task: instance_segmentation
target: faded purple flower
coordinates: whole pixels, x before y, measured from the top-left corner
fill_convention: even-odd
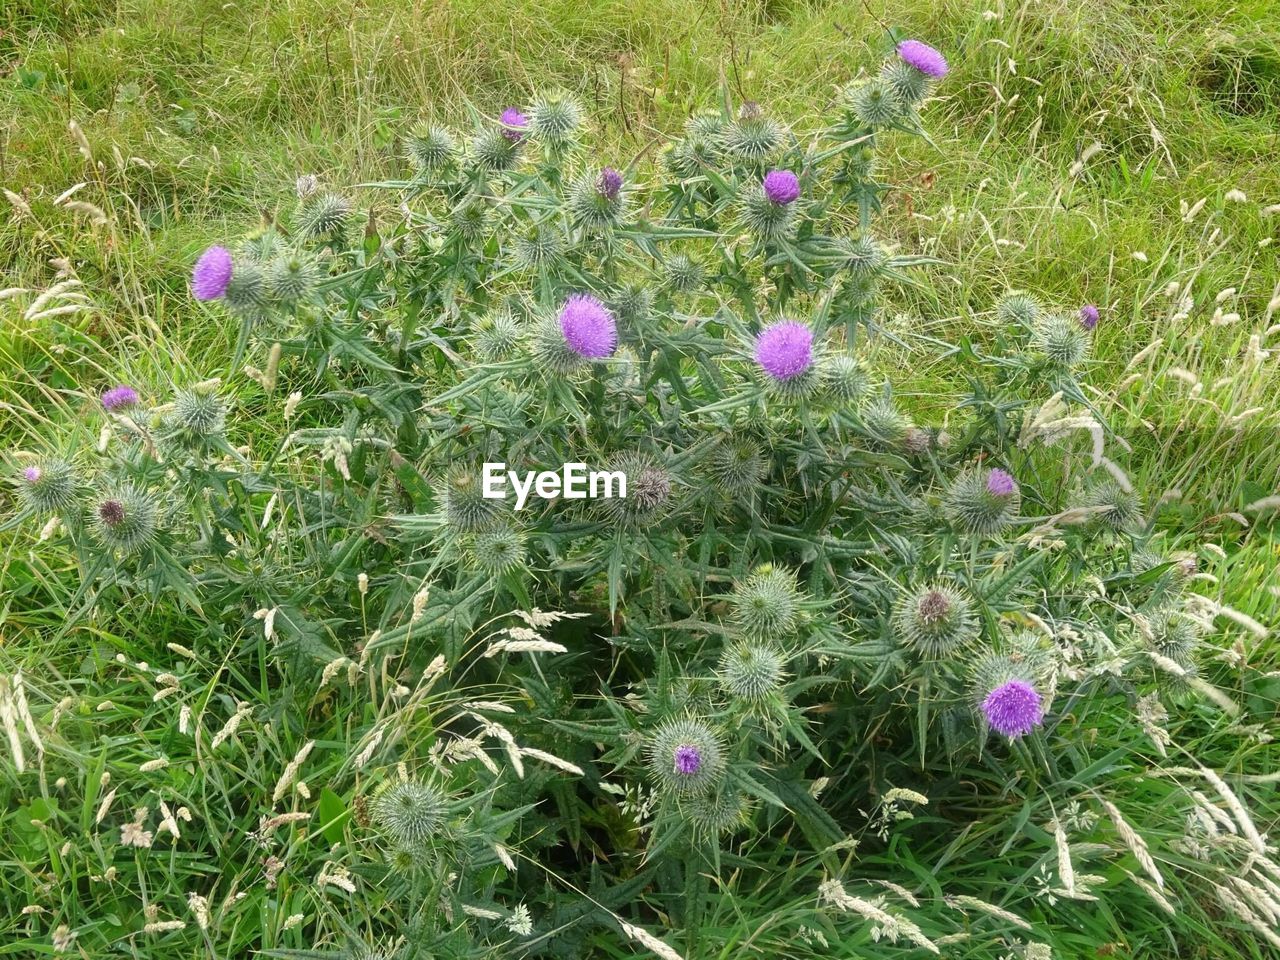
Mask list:
[[[930,625],[940,622],[951,612],[952,603],[947,594],[939,590],[931,590],[922,596],[917,607],[917,612],[921,621]]]
[[[986,488],[988,493],[995,496],[1003,497],[1011,495],[1017,487],[1012,475],[1001,468],[992,468],[988,474],[986,482]]]
[[[43,475],[43,472],[39,466],[32,465],[25,468],[22,472],[24,478],[28,483],[33,484],[38,483]]]
[[[505,108],[499,118],[503,128],[502,135],[511,142],[517,143],[523,140],[528,122],[526,115],[514,107]]]
[[[899,56],[905,63],[928,76],[935,78],[941,78],[947,75],[949,69],[946,60],[940,52],[931,46],[921,41],[912,39],[901,42],[897,47],[897,52]]]
[[[596,183],[596,188],[599,195],[611,201],[617,199],[623,180],[622,174],[613,167],[606,167],[601,170]]]
[[[212,246],[201,255],[194,267],[191,286],[194,297],[199,300],[214,300],[223,296],[232,278],[233,264],[230,252],[222,246]]]
[[[617,341],[617,331],[615,317],[598,299],[589,295],[573,295],[567,299],[559,315],[560,329],[570,349],[583,358],[598,359],[613,355]]]
[[[103,501],[98,505],[97,512],[101,521],[110,528],[122,524],[126,518],[126,512],[124,506],[119,500],[108,499]]]
[[[1039,694],[1032,685],[1022,680],[1013,679],[993,689],[982,702],[982,710],[990,727],[1006,737],[1016,739],[1030,732],[1043,722],[1043,704]]]
[[[125,385],[119,385],[101,394],[101,401],[104,408],[109,411],[114,412],[134,406],[139,402],[139,395],[132,387]]]
[[[700,771],[703,762],[701,752],[696,745],[683,744],[676,747],[674,754],[674,770],[678,775],[691,776],[696,774]]]
[[[797,175],[788,170],[770,170],[763,179],[763,189],[766,196],[772,203],[779,205],[787,205],[796,200],[800,194],[800,188]]]
[[[1083,328],[1087,330],[1093,330],[1096,326],[1099,320],[1099,312],[1097,307],[1090,304],[1082,306],[1079,312],[1080,322]]]
[[[812,332],[805,324],[795,321],[785,320],[774,324],[764,330],[757,338],[755,352],[756,360],[769,376],[778,381],[789,380],[809,370],[813,366]]]

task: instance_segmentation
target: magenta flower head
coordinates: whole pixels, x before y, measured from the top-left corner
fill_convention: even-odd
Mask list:
[[[523,140],[528,122],[527,116],[514,107],[507,107],[500,116],[500,121],[503,127],[502,134],[509,141],[517,143]]]
[[[598,299],[589,295],[573,295],[567,299],[559,315],[559,326],[568,346],[573,352],[586,359],[600,359],[612,355],[617,345],[617,328],[614,316]]]
[[[756,360],[768,375],[778,381],[787,381],[804,373],[813,366],[813,332],[804,324],[796,321],[784,320],[769,326],[757,337],[755,353]]]
[[[230,252],[222,246],[212,246],[201,255],[194,267],[191,286],[194,298],[205,301],[217,299],[223,296],[232,278],[233,264]]]
[[[994,496],[1005,497],[1010,495],[1016,490],[1016,484],[1012,475],[1001,468],[993,468],[988,474],[986,481],[987,492]]]
[[[796,200],[800,194],[800,188],[797,176],[789,170],[770,170],[763,179],[763,189],[766,196],[772,203],[779,205],[787,205]]]
[[[599,195],[611,201],[617,199],[618,195],[623,183],[623,178],[620,172],[611,167],[604,167],[597,178],[596,188]]]
[[[43,475],[43,471],[39,466],[31,465],[23,469],[22,474],[27,483],[33,484],[38,483]]]
[[[982,710],[990,727],[1010,739],[1015,739],[1029,733],[1043,722],[1043,704],[1039,694],[1032,685],[1021,679],[1010,680],[991,690],[981,704]]]
[[[678,746],[674,753],[674,771],[678,774],[684,776],[694,776],[701,770],[703,762],[701,752],[696,745],[684,744]]]
[[[941,53],[931,46],[921,41],[912,39],[901,42],[897,47],[897,52],[902,61],[924,74],[935,79],[939,79],[946,76],[949,70],[947,62]]]
[[[1087,330],[1092,330],[1096,327],[1099,320],[1099,312],[1097,307],[1090,304],[1085,304],[1079,311],[1080,322],[1083,328]]]
[[[139,395],[133,388],[126,385],[119,385],[102,393],[101,399],[102,405],[107,411],[114,412],[134,406],[139,403]]]

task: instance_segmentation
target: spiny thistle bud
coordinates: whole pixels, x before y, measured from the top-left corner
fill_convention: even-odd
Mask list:
[[[617,290],[609,299],[609,307],[624,326],[633,329],[641,327],[652,315],[654,299],[652,291],[646,287],[636,284],[629,284]]]
[[[1036,327],[1034,341],[1037,348],[1054,364],[1060,367],[1069,368],[1081,361],[1088,353],[1090,340],[1087,332],[1077,321],[1057,313],[1042,316]]]
[[[564,258],[565,242],[559,228],[552,224],[539,224],[528,227],[514,242],[513,259],[520,268],[526,270],[544,270],[559,264]]]
[[[762,189],[766,197],[770,202],[781,205],[786,205],[795,201],[800,195],[800,186],[797,176],[790,170],[771,170],[764,177],[762,183]]]
[[[627,528],[645,527],[671,515],[674,490],[674,478],[668,469],[653,457],[644,453],[627,452],[612,458],[608,466],[609,471],[622,472],[626,477],[626,497],[601,498],[597,501],[600,511],[614,523]]]
[[[1195,667],[1195,653],[1201,643],[1201,632],[1197,622],[1176,608],[1165,607],[1146,615],[1140,624],[1140,630],[1148,644],[1155,652],[1176,662],[1187,670]]]
[[[710,140],[714,140],[722,135],[727,125],[727,121],[720,113],[712,112],[701,112],[689,117],[685,122],[684,129],[687,136]]]
[[[768,465],[761,447],[757,442],[748,438],[726,438],[716,448],[709,459],[709,467],[712,491],[715,497],[722,502],[735,502],[755,494],[767,472]]]
[[[272,295],[283,304],[290,305],[308,301],[314,297],[322,278],[322,272],[316,261],[309,257],[298,254],[279,257],[269,266],[267,276],[269,288]]]
[[[286,252],[286,244],[276,229],[268,228],[259,231],[242,242],[238,249],[238,259],[264,266]]]
[[[525,557],[525,547],[523,537],[515,530],[506,526],[499,526],[492,530],[478,534],[471,545],[471,553],[477,567],[494,576],[499,576],[518,569],[524,565]]]
[[[155,503],[142,491],[132,486],[126,486],[95,499],[91,509],[90,526],[97,540],[109,550],[126,554],[134,553],[148,545],[155,538],[157,509]]]
[[[1011,291],[1001,298],[996,307],[996,315],[1001,324],[1007,326],[1021,326],[1027,328],[1034,328],[1040,319],[1042,308],[1036,299],[1027,293],[1016,291]]]
[[[914,107],[920,103],[928,92],[929,80],[927,75],[900,60],[885,61],[880,73],[880,78],[893,92],[898,101],[906,107]]]
[[[894,450],[902,447],[912,426],[911,420],[897,408],[891,398],[882,396],[863,406],[857,415],[868,438],[877,447],[888,450]]]
[[[485,531],[493,527],[498,518],[499,509],[497,500],[487,499],[483,496],[483,487],[478,472],[466,465],[456,465],[448,470],[439,486],[439,493],[443,503],[443,514],[448,525],[457,532],[470,533]]]
[[[624,219],[626,207],[626,196],[621,175],[612,168],[606,168],[597,174],[585,173],[576,180],[570,189],[567,201],[568,212],[574,225],[588,231],[600,231],[620,224]]]
[[[1018,514],[1021,500],[1018,486],[1012,475],[1000,468],[987,469],[969,469],[960,474],[953,483],[946,497],[945,510],[947,517],[959,530],[981,536],[990,536],[1006,528]]]
[[[1130,530],[1140,525],[1143,520],[1141,499],[1134,491],[1125,489],[1115,478],[1106,477],[1093,485],[1085,492],[1082,505],[1086,507],[1105,507],[1110,508],[1097,515],[1098,521],[1118,531]]]
[[[744,580],[736,583],[729,599],[733,620],[746,637],[756,640],[779,640],[792,636],[799,627],[802,616],[802,597],[794,572],[765,563]]]
[[[837,404],[844,405],[856,403],[862,399],[869,390],[870,382],[867,373],[855,357],[842,354],[827,357],[822,364],[827,395]]]
[[[375,796],[370,806],[370,812],[375,823],[381,828],[400,846],[409,847],[420,846],[437,834],[444,822],[446,814],[446,797],[440,789],[432,784],[412,779],[403,779],[384,787]]]
[[[879,275],[883,271],[888,259],[884,249],[873,238],[864,236],[854,239],[841,239],[838,244],[843,261],[842,265],[845,271],[856,279],[865,280]]]
[[[353,213],[353,207],[350,200],[334,192],[320,192],[308,198],[302,205],[295,217],[295,225],[299,234],[309,239],[338,239],[344,234]]]
[[[795,204],[778,204],[770,199],[762,186],[756,185],[743,191],[739,205],[739,216],[743,227],[752,234],[764,240],[775,240],[787,237],[794,228],[797,214]]]
[[[750,162],[757,162],[763,160],[775,152],[782,143],[783,129],[777,122],[766,116],[748,111],[748,115],[739,117],[736,121],[724,127],[719,136],[719,143],[722,149],[734,158]]]
[[[667,168],[676,176],[683,179],[696,177],[708,169],[714,168],[719,162],[721,155],[717,142],[711,139],[689,136],[666,151],[664,157]]]
[[[270,304],[270,292],[265,272],[259,264],[252,262],[240,263],[224,291],[224,301],[227,307],[238,315],[255,319],[262,316]]]
[[[843,156],[843,167],[839,179],[848,182],[858,183],[870,180],[875,170],[876,162],[876,154],[874,148],[868,144],[847,150]]]
[[[723,653],[719,663],[718,680],[723,690],[733,698],[752,703],[760,702],[779,689],[782,680],[784,663],[782,655],[772,647],[758,643],[740,642],[729,647]]]
[[[1029,733],[1044,722],[1044,706],[1041,696],[1033,685],[1022,679],[1011,679],[989,691],[981,703],[982,714],[989,727],[1009,739],[1017,739]]]
[[[571,348],[562,331],[558,314],[553,312],[546,312],[539,316],[534,323],[530,346],[531,352],[536,362],[536,368],[552,376],[563,376],[574,373],[584,368],[587,364],[583,357]]]
[[[866,126],[874,128],[886,125],[898,119],[903,114],[903,105],[892,87],[883,78],[873,78],[855,82],[846,92],[846,99],[850,110],[859,121]]]
[[[119,412],[128,409],[139,404],[139,395],[135,389],[126,385],[119,385],[104,392],[101,397],[102,407],[109,412]]]
[[[647,745],[646,756],[651,776],[661,790],[684,797],[690,797],[708,792],[719,784],[723,777],[726,765],[725,752],[721,740],[714,730],[704,722],[691,718],[668,719],[653,732]]]
[[[933,660],[945,658],[959,652],[978,636],[979,626],[972,602],[966,593],[959,588],[949,584],[936,583],[922,586],[903,594],[895,605],[892,616],[893,631],[900,644],[916,652],[923,659]]]
[[[405,154],[419,177],[445,169],[453,163],[457,154],[457,146],[451,133],[443,127],[427,124],[423,124],[414,127],[405,138]]]
[[[750,801],[741,792],[729,786],[692,797],[681,807],[697,835],[709,841],[735,832],[746,824],[751,811]]]
[[[166,423],[173,432],[187,439],[202,439],[220,436],[225,430],[227,407],[216,391],[198,388],[178,390]]]
[[[675,292],[690,293],[697,291],[702,287],[705,277],[705,270],[702,264],[683,254],[672,254],[665,259],[663,265],[666,286]]]
[[[74,470],[68,463],[58,460],[44,460],[36,464],[27,466],[18,473],[17,484],[19,497],[28,508],[39,513],[62,513],[77,502],[77,480]]]
[[[529,109],[529,128],[536,139],[550,147],[557,149],[566,146],[573,141],[583,121],[582,108],[575,98],[564,92],[555,92],[538,97]]]
[[[451,225],[464,240],[476,242],[484,238],[490,225],[490,206],[481,199],[469,198],[454,208],[450,214]]]
[[[522,327],[513,315],[504,310],[485,315],[476,325],[473,336],[473,348],[480,359],[485,362],[494,362],[508,358],[514,354],[522,337]]]
[[[575,294],[566,300],[559,314],[559,326],[565,342],[572,352],[585,359],[593,360],[606,358],[614,353],[617,345],[617,333],[616,322],[611,312],[595,297],[587,294]]]
[[[223,296],[233,276],[233,262],[230,252],[221,246],[213,246],[202,252],[193,269],[191,287],[193,295],[198,300],[213,300]]]
[[[509,170],[516,162],[519,156],[520,136],[510,129],[487,128],[480,131],[471,139],[469,146],[469,154],[476,167],[484,172],[499,173]]]

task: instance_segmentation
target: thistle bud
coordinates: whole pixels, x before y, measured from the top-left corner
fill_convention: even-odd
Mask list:
[[[1036,325],[1034,337],[1034,345],[1055,365],[1062,368],[1071,368],[1087,356],[1090,344],[1088,333],[1078,321],[1056,313],[1042,316]]]
[[[399,847],[420,847],[432,838],[443,825],[447,809],[445,794],[433,784],[405,778],[386,786],[375,795],[369,809],[375,823],[389,835]]]
[[[1107,477],[1093,484],[1084,494],[1082,505],[1086,507],[1108,507],[1096,516],[1097,521],[1117,531],[1131,530],[1141,525],[1143,521],[1142,505],[1140,497],[1133,490],[1126,490],[1115,478]]]
[[[453,137],[447,129],[433,125],[418,125],[413,128],[405,139],[405,152],[418,177],[423,178],[431,174],[445,169],[452,165],[457,155],[457,146]]]
[[[582,108],[575,98],[561,91],[540,96],[529,109],[529,128],[535,139],[553,149],[560,150],[574,141],[583,121]]]
[[[705,278],[705,269],[701,264],[684,254],[673,254],[665,259],[663,266],[666,287],[676,292],[685,293],[697,292],[702,286]]]
[[[683,797],[690,797],[706,793],[719,784],[723,777],[726,765],[725,754],[721,739],[711,727],[699,720],[689,718],[667,720],[650,737],[646,750],[646,757],[651,777],[661,790]]]
[[[799,627],[802,615],[802,597],[794,574],[788,570],[763,564],[744,580],[736,583],[730,597],[733,619],[746,637],[756,640],[779,640],[792,636]]]
[[[981,536],[989,536],[998,533],[1007,527],[1017,515],[1020,507],[1020,491],[1011,474],[1001,468],[983,469],[974,468],[964,471],[953,483],[947,495],[944,506],[947,517],[959,530]]]
[[[996,316],[1003,326],[1021,326],[1028,329],[1034,328],[1041,316],[1041,307],[1037,300],[1029,294],[1019,291],[1011,291],[1000,300],[996,308]]]
[[[892,615],[892,629],[899,643],[928,660],[938,660],[954,655],[970,644],[978,636],[979,628],[978,620],[970,597],[959,588],[950,584],[936,583],[922,586],[903,594],[895,605]]]
[[[525,560],[525,547],[523,538],[516,530],[504,525],[476,535],[471,547],[471,554],[477,567],[494,576],[500,576],[523,567]]]
[[[449,527],[460,533],[474,533],[491,529],[498,519],[499,509],[497,500],[487,499],[483,496],[483,485],[477,472],[470,466],[458,465],[449,469],[439,485],[439,492],[443,505],[443,514]]]
[[[58,460],[43,460],[36,464],[29,465],[21,469],[16,480],[19,498],[30,509],[41,514],[57,514],[65,511],[78,501],[78,484],[74,469],[68,463]]]
[[[151,543],[157,533],[157,508],[152,499],[136,487],[126,486],[97,498],[92,505],[90,519],[91,530],[98,541],[108,550],[125,554],[134,553]]]
[[[718,680],[723,690],[732,698],[750,703],[759,703],[779,689],[783,676],[783,656],[772,647],[759,643],[743,642],[733,645],[724,651],[719,663]]]

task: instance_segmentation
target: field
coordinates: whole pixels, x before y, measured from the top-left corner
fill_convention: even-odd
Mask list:
[[[1161,819],[1166,767],[1218,771],[1202,788],[1242,836],[1265,861],[1280,820],[1275,736],[1280,685],[1280,441],[1280,16],[1271,0],[1151,2],[695,2],[292,0],[270,5],[203,0],[7,0],[0,20],[0,412],[6,475],[39,457],[107,447],[98,394],[119,382],[155,399],[215,377],[234,413],[233,444],[217,456],[288,461],[292,483],[326,489],[348,467],[340,446],[286,458],[280,438],[334,426],[317,401],[348,389],[329,372],[284,364],[278,391],[265,340],[245,345],[240,320],[190,294],[191,267],[204,249],[288,221],[305,174],[369,210],[365,238],[397,232],[400,197],[383,185],[406,177],[406,137],[422,121],[468,129],[550,89],[567,89],[586,107],[590,155],[647,184],[661,177],[663,145],[696,113],[752,102],[802,131],[836,115],[843,86],[876,68],[894,36],[924,38],[945,51],[951,70],[921,111],[925,136],[884,138],[876,163],[887,190],[875,232],[890,254],[922,259],[908,283],[884,287],[873,368],[892,373],[895,397],[922,422],[958,409],[973,389],[952,345],[997,353],[1005,341],[997,301],[1012,288],[1068,310],[1099,307],[1080,404],[1108,425],[1107,443],[1150,508],[1150,530],[1162,551],[1193,550],[1199,563],[1193,588],[1220,612],[1198,679],[1238,709],[1199,705],[1168,722],[1173,745],[1158,758],[1132,720],[1138,695],[1079,713],[1079,788],[1102,789],[1148,839],[1124,840],[1124,868],[1093,864],[1099,838],[1078,822],[1080,872],[1106,874],[1102,901],[1030,892],[1067,843],[1045,825],[1068,816],[1037,791],[1039,754],[1011,752],[1020,773],[985,807],[988,766],[930,772],[955,804],[911,828],[936,835],[898,844],[879,785],[836,784],[832,799],[866,843],[789,855],[790,828],[762,816],[710,865],[651,867],[622,813],[534,777],[506,802],[557,807],[545,830],[567,844],[541,861],[536,842],[519,872],[537,930],[524,955],[490,937],[494,955],[625,957],[673,949],[688,960],[794,954],[867,957],[921,953],[909,932],[816,927],[814,900],[836,865],[910,890],[894,907],[997,885],[1036,928],[959,935],[922,922],[947,957],[1270,957],[1280,943],[1280,874],[1253,915],[1172,876],[1193,867],[1183,812]],[[240,957],[256,950],[279,956],[491,956],[456,932],[424,931],[418,909],[453,881],[410,895],[367,865],[364,751],[414,768],[466,698],[509,697],[506,677],[427,678],[409,650],[421,610],[438,567],[415,554],[422,592],[386,574],[369,593],[298,494],[299,540],[285,551],[292,599],[303,575],[352,602],[313,619],[335,651],[322,672],[282,663],[258,617],[214,610],[209,596],[161,576],[125,599],[87,588],[85,553],[39,523],[17,522],[20,498],[6,486],[0,496],[0,690],[10,745],[26,741],[25,763],[1,757],[0,956]],[[542,595],[511,584],[439,646],[451,661],[518,607],[590,612],[553,638],[570,646],[619,627],[619,590],[612,567],[595,583]],[[353,633],[390,624],[373,599],[414,606],[400,666],[368,668]],[[1180,898],[1175,921],[1134,884],[1149,842]],[[606,683],[641,669],[626,648],[580,665],[579,680]],[[546,710],[554,741],[580,719],[526,688],[513,702]],[[1004,827],[1013,822],[1044,849],[1003,868]],[[386,504],[371,492],[359,556],[383,545]],[[622,933],[565,905],[568,889],[620,920]],[[118,842],[130,808],[146,809],[147,845]],[[419,367],[443,396],[464,404],[443,362]],[[37,752],[15,704],[24,687],[44,747]],[[702,559],[711,584],[741,580],[746,569]],[[500,867],[475,866],[486,896],[501,899]],[[514,838],[530,826],[494,813],[493,831]],[[629,598],[665,610],[648,582]],[[301,426],[283,397],[304,394]],[[872,764],[851,734],[844,755]],[[911,769],[912,747],[885,766]],[[518,914],[495,913],[521,938]]]

